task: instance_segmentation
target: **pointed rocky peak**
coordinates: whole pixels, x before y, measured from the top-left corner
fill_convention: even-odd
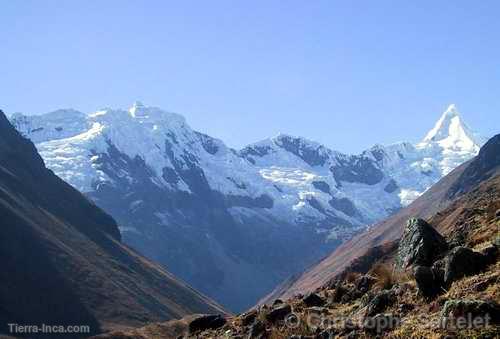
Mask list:
[[[427,134],[423,140],[418,146],[423,147],[438,145],[445,149],[458,150],[477,152],[482,144],[482,138],[472,131],[463,120],[455,104],[451,104],[443,114],[432,129]]]

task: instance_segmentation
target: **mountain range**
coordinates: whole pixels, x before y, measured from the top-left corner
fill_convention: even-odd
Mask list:
[[[49,169],[84,194],[117,220],[123,241],[165,267],[174,274],[230,309],[238,311],[249,307],[287,278],[298,274],[363,229],[391,215],[410,204],[446,174],[476,155],[484,141],[465,124],[454,105],[450,105],[420,143],[401,142],[386,146],[377,145],[357,155],[345,154],[304,138],[281,134],[237,150],[228,147],[220,140],[192,130],[181,115],[136,103],[128,110],[106,109],[89,114],[71,110],[61,110],[41,115],[13,114],[9,119],[21,134],[32,140]]]
[[[208,324],[202,328],[189,326],[190,318],[162,323],[151,323],[144,327],[125,331],[116,331],[95,337],[101,339],[152,339],[180,337],[188,339],[205,338],[364,338],[497,338],[500,328],[500,307],[498,303],[500,292],[499,240],[500,210],[500,135],[495,135],[481,148],[478,155],[450,172],[410,205],[347,242],[317,265],[311,268],[290,284],[284,284],[265,300],[265,304],[256,306],[244,313],[227,318],[227,322],[212,326]],[[475,322],[465,325],[467,319],[487,319],[486,322]]]

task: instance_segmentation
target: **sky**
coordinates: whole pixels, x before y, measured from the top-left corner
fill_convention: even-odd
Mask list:
[[[234,0],[228,1],[136,1],[132,0],[16,1],[0,0],[0,108],[7,113],[39,114],[62,108],[74,108],[88,113],[105,107],[128,108],[136,100],[184,115],[192,128],[221,139],[230,146],[237,148],[280,133],[302,136],[343,152],[356,153],[377,143],[386,144],[399,141],[420,141],[450,103],[455,103],[468,125],[487,137],[500,132],[500,2],[495,0],[473,1],[454,0],[446,1],[315,1]]]

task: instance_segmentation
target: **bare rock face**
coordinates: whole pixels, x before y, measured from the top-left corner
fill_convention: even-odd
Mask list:
[[[445,239],[430,225],[422,219],[413,218],[408,220],[407,224],[399,244],[397,257],[396,260],[396,267],[399,269],[405,269],[411,266],[419,265],[424,266],[431,266],[434,261],[444,252],[447,250],[448,246]]]

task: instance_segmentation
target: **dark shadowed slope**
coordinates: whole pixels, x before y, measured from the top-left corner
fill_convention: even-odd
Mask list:
[[[108,329],[143,325],[152,321],[174,319],[193,313],[219,313],[224,312],[218,305],[189,287],[155,264],[151,263],[122,244],[116,222],[78,192],[47,169],[32,143],[19,135],[0,110],[0,258],[2,266],[0,273],[0,334],[8,331],[7,323],[28,324],[66,324],[89,325],[93,334]]]
[[[342,272],[353,263],[360,264],[357,259],[362,257],[366,259],[371,258],[375,261],[386,252],[391,252],[392,243],[400,238],[407,220],[412,217],[428,218],[447,207],[464,194],[472,190],[480,183],[499,174],[500,170],[500,135],[496,135],[483,146],[478,156],[468,162],[461,165],[433,186],[420,197],[407,207],[345,243],[318,264],[306,271],[291,284],[285,284],[286,288],[278,288],[269,295],[262,299],[260,303],[266,303],[277,298],[289,298],[296,294],[311,291],[323,285]]]

